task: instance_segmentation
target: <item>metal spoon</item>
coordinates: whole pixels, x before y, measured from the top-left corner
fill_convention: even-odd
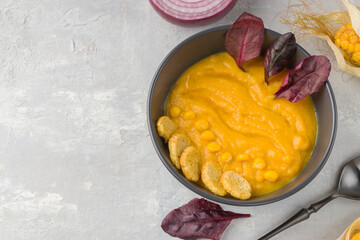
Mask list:
[[[257,240],[265,240],[269,239],[284,230],[300,222],[309,218],[311,214],[317,212],[319,209],[332,200],[338,197],[344,197],[349,199],[360,200],[360,156],[352,160],[347,163],[343,168],[338,182],[338,186],[336,190],[331,194],[327,197],[313,204],[311,204],[309,208],[305,209],[305,208],[296,213],[295,215],[279,226],[259,239]]]

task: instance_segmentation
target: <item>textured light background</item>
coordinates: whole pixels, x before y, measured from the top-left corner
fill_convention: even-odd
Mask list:
[[[0,8],[0,239],[89,239],[171,239],[160,228],[161,219],[171,210],[198,196],[179,184],[163,166],[156,154],[150,141],[145,118],[147,91],[156,69],[167,53],[181,41],[199,31],[210,27],[232,23],[244,10],[263,18],[266,27],[284,33],[288,31],[288,27],[279,23],[280,17],[284,15],[288,1],[278,0],[240,0],[231,12],[221,20],[208,26],[189,28],[173,25],[160,18],[146,0],[1,0]],[[223,239],[255,239],[280,223],[300,208],[305,207],[330,191],[334,186],[340,166],[347,160],[360,153],[360,79],[349,80],[349,75],[342,75],[334,65],[330,80],[333,87],[338,105],[339,119],[337,139],[329,161],[319,175],[305,189],[282,201],[265,206],[244,208],[223,205],[224,209],[253,214],[251,219],[233,221],[225,233]],[[359,202],[337,198],[306,221],[273,238],[278,240],[336,239],[349,224],[360,215]],[[322,44],[314,44],[314,38],[300,43],[312,54],[319,54],[327,50]],[[323,0],[324,8],[331,10],[337,5],[334,1]]]

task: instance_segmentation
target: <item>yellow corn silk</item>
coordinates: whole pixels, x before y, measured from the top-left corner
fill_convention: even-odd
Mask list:
[[[181,130],[188,134],[193,143],[201,152],[203,164],[208,161],[215,162],[225,171],[233,170],[241,174],[252,185],[252,196],[265,194],[281,187],[297,176],[309,159],[315,143],[317,128],[316,118],[313,104],[310,96],[296,103],[292,103],[285,99],[274,99],[274,93],[278,90],[288,71],[286,70],[270,78],[269,85],[265,85],[264,76],[263,58],[260,57],[245,64],[246,72],[241,71],[228,53],[220,53],[210,56],[193,65],[182,74],[171,91],[165,107],[165,114],[178,123]]]
[[[356,33],[351,24],[347,24],[340,27],[340,28],[336,33],[334,37],[336,46],[337,46],[343,50],[343,54],[345,59],[349,61],[355,65],[360,66],[360,39],[358,35]]]

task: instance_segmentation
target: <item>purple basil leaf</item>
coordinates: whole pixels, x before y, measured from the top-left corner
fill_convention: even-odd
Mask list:
[[[235,22],[230,28],[227,33],[225,40],[225,47],[229,55],[233,57],[239,67],[242,68],[246,61],[258,57],[260,54],[261,50],[264,40],[264,26],[263,21],[259,18],[252,15],[248,13],[244,12]]]
[[[265,80],[266,84],[268,84],[268,78],[282,71],[285,66],[286,68],[289,64],[291,59],[297,50],[295,37],[293,33],[289,32],[277,38],[267,50],[264,57]]]
[[[321,56],[311,56],[306,58],[296,66],[296,68],[289,71],[282,84],[278,91],[275,94],[276,98],[285,98],[294,103],[320,90],[327,80],[331,70],[331,66],[330,62],[328,58],[320,55]]]
[[[250,217],[250,214],[239,214],[223,210],[220,205],[210,202],[205,199],[201,199],[195,198],[188,203],[170,212],[163,220],[161,226],[163,230],[171,236],[186,239],[191,239],[206,238],[215,240],[219,240],[232,219],[239,218]]]

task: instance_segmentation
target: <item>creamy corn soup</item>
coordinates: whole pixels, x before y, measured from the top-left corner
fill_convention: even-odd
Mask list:
[[[274,94],[279,88],[288,71],[287,69],[269,79],[269,85],[265,85],[263,59],[259,57],[246,63],[244,67],[246,72],[240,70],[231,56],[224,52],[209,56],[190,67],[179,78],[170,93],[166,103],[165,112],[189,137],[194,145],[201,153],[203,164],[208,161],[216,162],[223,172],[233,170],[242,175],[251,184],[253,196],[269,193],[283,186],[297,176],[309,159],[316,141],[317,125],[314,107],[310,96],[296,103],[292,103],[285,99],[275,99]]]

